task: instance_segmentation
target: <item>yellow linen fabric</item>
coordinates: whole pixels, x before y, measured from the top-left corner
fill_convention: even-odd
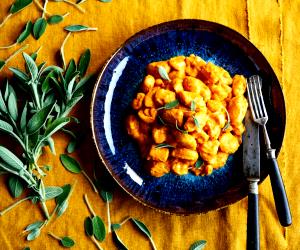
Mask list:
[[[161,1],[145,0],[114,0],[110,3],[105,4],[95,0],[88,0],[80,6],[86,10],[85,15],[66,3],[49,2],[47,9],[50,13],[57,14],[71,13],[63,22],[57,25],[48,26],[45,34],[36,42],[32,37],[25,41],[31,45],[26,51],[31,52],[42,46],[37,62],[47,61],[48,65],[56,62],[54,57],[67,33],[62,30],[64,26],[72,24],[81,24],[99,28],[95,31],[72,34],[65,47],[67,62],[71,58],[78,58],[85,48],[90,48],[92,53],[90,72],[98,72],[105,61],[125,40],[135,33],[152,25],[171,20],[185,18],[194,18],[214,21],[233,28],[248,38],[262,51],[274,69],[281,83],[285,96],[287,111],[287,124],[284,144],[279,157],[279,163],[289,199],[293,217],[293,225],[286,229],[280,226],[275,209],[269,178],[259,187],[261,249],[292,250],[300,249],[300,211],[299,207],[300,195],[296,187],[300,180],[299,161],[299,134],[300,128],[298,116],[300,112],[299,70],[300,62],[300,43],[298,38],[300,30],[300,1],[276,0],[259,1],[231,0],[222,1],[212,0],[165,0]],[[207,240],[206,249],[222,249],[233,250],[246,249],[247,198],[219,211],[185,217],[161,214],[138,203],[118,187],[111,205],[111,214],[112,222],[119,222],[128,215],[138,218],[148,225],[158,250],[186,250],[195,241],[201,239]],[[55,220],[42,230],[41,236],[32,242],[27,242],[21,233],[28,224],[44,218],[41,210],[30,202],[25,202],[0,218],[0,249],[23,249],[26,245],[33,249],[62,249],[58,242],[48,236],[46,232],[51,231],[60,236],[70,235],[77,243],[72,249],[96,249],[95,245],[84,233],[83,220],[90,214],[83,200],[83,194],[87,194],[97,214],[107,222],[105,205],[83,176],[67,172],[60,164],[59,154],[64,152],[69,138],[62,134],[56,134],[55,141],[57,156],[52,155],[48,149],[40,162],[54,167],[46,179],[47,185],[63,185],[78,180],[67,211],[62,217]],[[90,174],[98,157],[89,130],[89,96],[73,114],[83,121],[83,132],[86,136],[82,147],[73,154]],[[31,6],[11,17],[5,25],[0,28],[0,46],[12,43],[28,20],[36,20],[42,14],[33,3]],[[130,250],[151,249],[150,242],[131,225],[127,223],[118,232],[120,237]],[[0,176],[0,211],[14,201],[9,194],[5,183],[6,177]],[[13,0],[1,0],[0,5],[0,20],[6,16]],[[101,246],[105,249],[116,249],[109,234]],[[20,54],[8,65],[23,67],[23,61]],[[0,58],[5,60],[15,49],[0,50]],[[0,74],[1,83],[9,73],[6,67]],[[54,204],[50,202],[49,205],[53,210]],[[1,141],[10,139],[4,137]],[[103,168],[98,162],[98,167]]]

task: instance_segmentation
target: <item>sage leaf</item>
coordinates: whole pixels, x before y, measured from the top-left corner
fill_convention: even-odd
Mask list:
[[[113,198],[113,196],[112,192],[106,191],[105,190],[101,190],[100,193],[100,195],[104,202],[111,202]]]
[[[60,160],[64,167],[69,171],[73,173],[77,173],[76,174],[81,172],[81,168],[79,163],[73,158],[65,154],[61,154],[60,156]]]
[[[45,199],[48,200],[52,199],[58,196],[63,193],[63,189],[61,187],[57,187],[53,186],[54,187],[45,187]]]
[[[153,237],[152,236],[149,230],[144,223],[134,218],[131,218],[132,221],[137,228],[149,238]]]
[[[191,108],[190,106],[191,111],[195,111],[196,109],[196,104],[195,100],[192,100],[191,103]]]
[[[227,121],[225,125],[222,129],[223,132],[227,130],[229,127],[231,123],[230,116],[226,108],[224,108],[227,116]]]
[[[121,224],[117,223],[113,223],[115,224],[111,224],[111,230],[113,231],[117,230],[121,228]]]
[[[18,170],[20,170],[24,169],[24,165],[20,159],[14,154],[9,150],[2,146],[0,146],[0,158],[6,163],[10,166]]]
[[[6,62],[5,61],[0,59],[0,72],[6,64]]]
[[[84,225],[85,231],[87,236],[92,236],[93,234],[93,225],[91,217],[86,217],[85,222],[84,220]]]
[[[113,0],[99,0],[100,2],[107,3],[111,2]]]
[[[90,62],[91,54],[89,49],[87,49],[81,56],[79,60],[78,67],[79,73],[80,71],[80,75],[82,78],[85,74],[88,68]]]
[[[168,109],[166,110],[174,108],[179,105],[179,101],[177,99],[173,101],[172,101],[157,109],[157,110],[166,109]]]
[[[60,240],[60,241],[62,245],[63,246],[67,248],[69,248],[75,245],[75,244],[74,240],[67,236],[66,236],[64,237]]]
[[[16,68],[12,67],[10,67],[9,70],[13,72],[14,76],[15,76],[20,80],[26,82],[28,82],[30,79],[27,74]]]
[[[65,78],[66,82],[68,82],[72,79],[72,75],[75,73],[77,68],[76,69],[76,65],[74,59],[71,59],[65,73]]]
[[[63,29],[70,32],[73,32],[88,31],[94,31],[98,29],[96,28],[92,28],[87,26],[81,25],[69,25],[71,26],[67,26]]]
[[[114,242],[117,247],[118,250],[128,250],[128,248],[126,246],[119,237],[118,234],[114,231],[112,231],[112,235],[113,239]]]
[[[188,131],[180,129],[178,126],[178,123],[176,119],[175,125],[176,129],[182,133],[184,134],[188,134]]]
[[[28,102],[26,102],[23,109],[21,116],[20,123],[20,127],[23,133],[26,131],[27,119],[27,110]]]
[[[32,116],[27,125],[27,133],[30,135],[34,133],[40,129],[45,123],[54,106],[53,104],[50,104],[40,110]]]
[[[23,54],[23,55],[26,65],[27,66],[29,71],[33,81],[34,80],[37,78],[38,74],[38,69],[34,61],[28,54],[24,53]]]
[[[31,241],[37,238],[40,234],[40,229],[38,228],[33,230],[32,229],[31,234],[30,232],[27,236],[27,241]]]
[[[169,77],[167,72],[165,68],[161,66],[158,66],[158,72],[161,78],[168,81],[172,81],[171,80]]]
[[[21,43],[26,40],[31,33],[33,26],[32,22],[30,21],[29,20],[26,24],[25,28],[24,29],[17,39],[17,41],[16,39],[17,43]]]
[[[198,120],[194,115],[193,118],[195,124],[197,128],[201,128]]]
[[[8,180],[9,192],[10,190],[11,195],[15,198],[19,197],[22,193],[24,189],[23,185],[20,178],[17,176],[10,176]]]
[[[50,16],[47,20],[47,23],[50,24],[57,24],[61,22],[62,20],[63,22],[63,16],[61,15],[52,15],[54,16]]]
[[[35,222],[29,225],[25,228],[25,232],[27,232],[37,229],[38,229],[45,223],[42,221],[39,221]]]
[[[33,0],[16,0],[12,5],[10,8],[10,13],[12,14],[16,13],[21,10],[27,6],[32,3]]]
[[[154,147],[157,148],[173,148],[175,147],[171,145],[166,143],[162,143],[158,144]]]
[[[51,124],[47,126],[43,137],[46,138],[47,138],[51,136],[62,128],[69,123],[71,119],[68,117],[62,117],[55,119]]]
[[[58,207],[56,212],[57,216],[58,217],[59,217],[63,214],[64,214],[67,209],[69,204],[68,200],[64,200]]]
[[[14,93],[12,93],[9,95],[8,102],[8,110],[10,114],[14,121],[15,119],[15,122],[18,118],[18,112],[16,96],[15,97]]]
[[[204,248],[206,245],[207,241],[203,240],[200,240],[195,242],[190,246],[189,250],[200,250],[204,249]]]
[[[70,154],[74,152],[77,146],[77,142],[78,143],[76,138],[72,138],[68,144],[67,148],[67,152]]]
[[[195,168],[198,169],[202,166],[204,162],[202,158],[199,157],[195,164]]]
[[[33,27],[33,35],[36,40],[37,40],[43,35],[45,31],[47,26],[47,22],[45,18],[38,18]]]
[[[47,143],[49,147],[51,152],[52,152],[53,155],[56,155],[55,144],[53,139],[51,138],[53,137],[47,137],[46,139],[46,143]]]
[[[89,87],[90,87],[93,82],[94,84],[94,74],[89,74],[91,75],[88,75],[84,77],[76,84],[75,89],[73,95],[73,97],[76,97],[82,95],[88,88]]]
[[[13,133],[13,127],[8,123],[2,120],[0,120],[0,130],[6,132],[10,134],[11,133]]]
[[[62,204],[64,200],[66,200],[71,190],[71,185],[69,184],[67,184],[62,187],[63,192],[58,196],[57,196],[55,200],[56,200],[56,204],[58,205]]]
[[[106,231],[104,223],[100,217],[98,216],[94,216],[92,220],[93,229],[93,233],[96,239],[102,242],[105,238],[106,234]]]
[[[26,247],[22,250],[30,250],[30,247]]]
[[[7,108],[2,95],[1,90],[0,93],[0,110],[5,113],[7,113]]]

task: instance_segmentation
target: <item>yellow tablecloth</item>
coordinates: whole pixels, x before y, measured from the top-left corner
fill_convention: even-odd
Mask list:
[[[300,61],[300,44],[299,40],[300,24],[300,1],[274,0],[261,1],[229,0],[224,1],[210,0],[165,0],[161,1],[145,0],[114,0],[110,3],[105,4],[95,0],[89,0],[81,5],[86,11],[85,15],[66,3],[49,2],[47,10],[52,13],[72,13],[59,25],[49,26],[40,40],[36,41],[32,38],[26,41],[31,45],[26,52],[34,52],[39,46],[43,46],[38,58],[39,62],[55,63],[55,55],[66,34],[63,30],[64,26],[77,23],[99,28],[97,32],[85,32],[71,36],[65,47],[67,61],[71,58],[78,58],[85,48],[91,48],[92,60],[90,71],[99,71],[104,62],[125,40],[138,31],[152,25],[171,20],[185,18],[194,18],[214,21],[233,28],[248,38],[262,51],[274,69],[281,83],[285,96],[287,111],[287,124],[284,144],[279,157],[279,163],[289,198],[293,217],[293,225],[286,229],[281,227],[278,221],[268,178],[260,187],[260,223],[261,249],[300,249],[300,211],[299,206],[300,194],[296,187],[300,179],[297,164],[300,160],[298,153],[300,148],[298,115],[300,111],[299,71]],[[207,240],[207,249],[245,249],[246,237],[247,198],[223,210],[185,217],[161,214],[136,202],[117,187],[111,207],[112,222],[118,222],[128,215],[141,219],[150,228],[158,249],[185,250],[195,241],[201,239]],[[58,157],[64,150],[68,140],[67,136],[60,134],[54,137],[58,153],[55,157],[48,152],[41,161],[54,167],[46,179],[46,184],[61,185],[74,182],[77,178],[78,183],[70,201],[70,206],[64,215],[44,228],[41,236],[33,242],[27,242],[21,233],[25,226],[43,217],[41,211],[29,202],[24,203],[4,216],[0,218],[0,249],[22,249],[26,246],[36,249],[60,249],[59,243],[46,234],[50,230],[60,236],[69,235],[77,242],[73,249],[95,249],[94,245],[84,233],[83,220],[89,213],[83,201],[83,194],[87,193],[97,213],[106,221],[105,205],[93,191],[84,177],[67,172],[61,165]],[[30,7],[15,15],[0,30],[0,45],[10,44],[19,33],[28,19],[33,21],[42,14],[33,3]],[[91,169],[97,156],[89,131],[89,100],[86,100],[75,113],[81,117],[87,134],[84,144],[74,155],[86,169]],[[129,249],[150,249],[150,243],[129,222],[118,232]],[[13,202],[4,183],[5,177],[0,176],[0,210]],[[0,20],[6,15],[13,0],[0,1]],[[106,249],[115,249],[110,234],[102,245]],[[8,65],[23,66],[23,59],[19,56]],[[0,58],[6,58],[14,49],[0,51]],[[9,74],[6,69],[0,73],[0,81]]]

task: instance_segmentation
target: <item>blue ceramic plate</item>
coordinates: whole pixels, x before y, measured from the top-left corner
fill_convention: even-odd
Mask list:
[[[271,140],[274,147],[279,151],[283,140],[285,124],[285,108],[283,95],[278,81],[269,63],[253,44],[237,32],[219,24],[200,20],[176,20],[151,27],[136,34],[124,43],[111,57],[102,70],[94,90],[92,104],[91,118],[94,140],[99,154],[107,169],[120,186],[134,198],[144,204],[160,211],[181,214],[187,214],[203,212],[223,207],[235,202],[246,196],[247,192],[247,186],[242,173],[242,146],[234,155],[230,156],[224,167],[214,171],[211,175],[202,177],[191,174],[180,176],[171,173],[159,178],[152,177],[144,169],[137,145],[127,134],[124,122],[130,108],[130,104],[137,92],[140,84],[146,73],[146,65],[154,61],[166,60],[177,55],[189,55],[193,53],[226,69],[231,75],[242,74],[248,77],[255,73],[263,77],[263,90],[270,119],[268,123]],[[266,168],[262,168],[262,181],[267,175]]]

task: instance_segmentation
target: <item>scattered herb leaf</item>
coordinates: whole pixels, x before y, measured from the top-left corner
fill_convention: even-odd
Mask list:
[[[100,195],[104,202],[111,202],[113,198],[113,196],[112,192],[106,191],[105,190],[101,190],[100,193]]]
[[[77,140],[76,138],[72,138],[68,144],[67,148],[67,152],[70,154],[74,152],[77,146]]]
[[[98,0],[101,2],[105,3],[109,3],[113,0]]]
[[[25,232],[28,232],[39,228],[45,223],[42,221],[38,221],[36,222],[35,222],[29,225],[25,228]]]
[[[158,72],[161,78],[168,81],[172,81],[171,80],[169,77],[167,72],[165,68],[161,66],[158,66]]]
[[[20,11],[24,8],[28,6],[28,5],[32,3],[33,0],[16,0],[12,5],[10,9],[10,13],[12,14],[16,13]]]
[[[96,215],[92,218],[93,232],[94,235],[96,239],[102,242],[105,238],[106,234],[106,231],[104,223],[100,217]]]
[[[28,240],[26,241],[31,241],[37,238],[40,234],[40,229],[38,228],[36,229],[34,229],[28,234],[26,239]]]
[[[61,154],[60,156],[60,160],[64,167],[69,171],[73,173],[80,173],[82,169],[81,168],[78,162],[73,158],[65,154]]]
[[[203,240],[200,240],[195,242],[190,246],[189,250],[200,250],[204,249],[204,248],[206,245],[207,241]]]
[[[61,22],[62,20],[63,22],[64,17],[61,15],[52,15],[54,16],[50,16],[47,20],[47,23],[50,24],[57,24]]]
[[[60,240],[60,241],[62,245],[63,246],[67,248],[70,248],[75,245],[75,244],[74,240],[67,236],[66,236],[64,237]]]
[[[45,188],[45,199],[47,200],[52,199],[58,196],[63,193],[63,189],[61,187],[49,186]]]
[[[94,234],[93,231],[93,225],[91,217],[86,217],[85,222],[84,220],[84,225],[85,231],[87,236],[92,236]]]
[[[69,25],[71,26],[67,26],[64,28],[66,31],[73,32],[88,31],[95,31],[98,29],[96,28],[92,28],[87,26],[81,25]]]
[[[113,231],[117,230],[121,228],[121,224],[117,223],[113,223],[115,224],[111,224],[111,230]]]
[[[45,18],[40,18],[34,23],[33,28],[33,35],[36,40],[37,40],[43,35],[45,31],[47,26],[47,22]]]
[[[17,43],[21,43],[26,40],[29,35],[30,35],[33,28],[33,25],[31,21],[28,21],[26,24],[25,28],[24,29],[17,39],[17,41],[16,39]]]

